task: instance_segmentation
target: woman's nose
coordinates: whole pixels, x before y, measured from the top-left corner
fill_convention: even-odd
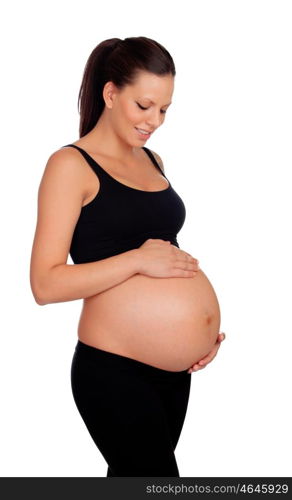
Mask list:
[[[163,120],[163,115],[162,117],[159,111],[158,113],[154,113],[150,116],[149,116],[147,120],[147,124],[151,129],[155,129],[158,128]]]

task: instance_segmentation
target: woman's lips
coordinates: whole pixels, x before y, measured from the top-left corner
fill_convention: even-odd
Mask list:
[[[140,132],[140,131],[136,126],[135,128],[137,132],[139,137],[143,139],[148,139],[150,136],[152,132],[146,133],[148,134]]]

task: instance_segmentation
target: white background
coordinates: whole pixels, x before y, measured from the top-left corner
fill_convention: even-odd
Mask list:
[[[192,375],[192,386],[186,421],[175,453],[182,477],[291,476],[291,358],[291,184],[289,178],[291,167],[292,76],[291,71],[291,1],[152,1],[69,1],[57,2],[13,1],[1,8],[1,212],[1,347],[0,360],[1,396],[0,476],[106,476],[107,465],[86,429],[73,400],[70,384],[70,365],[77,338],[77,327],[82,300],[40,306],[34,301],[29,282],[29,265],[37,213],[37,190],[48,157],[55,150],[78,139],[77,97],[85,64],[90,53],[99,42],[110,37],[147,36],[161,42],[173,56],[177,71],[173,101],[164,124],[146,144],[163,158],[166,174],[186,204],[187,217],[178,239],[181,248],[195,256],[216,290],[221,309],[221,330],[227,335],[215,360],[204,369]]]

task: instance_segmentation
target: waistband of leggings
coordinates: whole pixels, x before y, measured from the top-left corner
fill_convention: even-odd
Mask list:
[[[76,355],[80,354],[86,358],[94,362],[111,360],[121,366],[127,366],[150,374],[163,376],[168,377],[176,378],[188,375],[187,369],[180,371],[171,371],[156,367],[132,358],[122,355],[91,346],[85,343],[78,339],[75,349]]]

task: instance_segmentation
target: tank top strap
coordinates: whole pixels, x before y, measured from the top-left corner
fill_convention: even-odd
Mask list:
[[[91,156],[83,149],[81,147],[74,144],[68,144],[62,147],[73,147],[77,149],[83,156],[88,163],[92,168],[98,177],[100,176],[108,180],[108,176],[109,177],[107,173]]]
[[[168,180],[166,176],[161,168],[154,155],[146,146],[142,146],[142,148],[148,155],[154,164],[159,170],[166,179]]]

